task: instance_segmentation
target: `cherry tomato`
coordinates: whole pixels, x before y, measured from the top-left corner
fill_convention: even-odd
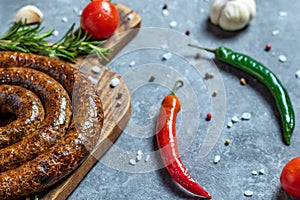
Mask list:
[[[291,195],[297,198],[300,198],[300,157],[298,157],[291,160],[286,164],[281,173],[280,180],[282,186],[285,191]]]
[[[87,5],[84,9],[81,16],[81,26],[84,31],[91,35],[93,39],[101,40],[109,37],[114,33],[118,26],[119,22],[119,16],[117,8],[110,2],[106,0],[94,0],[87,4]]]

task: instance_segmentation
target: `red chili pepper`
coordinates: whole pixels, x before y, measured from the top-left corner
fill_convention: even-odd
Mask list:
[[[157,120],[156,135],[157,142],[164,165],[171,176],[175,181],[187,190],[192,193],[196,195],[210,199],[212,198],[210,194],[203,189],[190,175],[180,159],[176,137],[176,118],[181,106],[179,98],[175,94],[175,90],[179,87],[183,86],[183,82],[179,80],[175,84],[171,94],[166,96],[163,100],[159,115]],[[180,84],[180,86],[177,85]]]

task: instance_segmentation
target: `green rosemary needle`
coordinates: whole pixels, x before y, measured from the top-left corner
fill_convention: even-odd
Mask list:
[[[107,60],[109,59],[105,56],[109,53],[109,49],[101,47],[106,41],[105,40],[99,41],[95,41],[91,40],[90,36],[85,33],[79,28],[77,32],[74,32],[75,24],[73,24],[62,38],[57,42],[51,45],[46,39],[54,35],[54,30],[49,30],[43,33],[41,33],[43,29],[41,26],[41,22],[35,25],[24,25],[21,21],[12,25],[12,26],[4,35],[0,36],[0,50],[7,51],[13,51],[29,53],[33,53],[43,55],[50,57],[58,57],[68,61],[73,61],[80,55],[85,55],[91,53],[95,53],[100,56]]]

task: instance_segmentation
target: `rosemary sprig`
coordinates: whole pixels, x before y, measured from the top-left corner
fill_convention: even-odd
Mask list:
[[[107,41],[95,41],[91,40],[90,36],[85,33],[79,28],[77,32],[74,32],[75,24],[73,24],[63,37],[57,42],[51,45],[46,39],[54,35],[54,30],[49,30],[43,33],[41,33],[43,29],[40,23],[36,25],[24,25],[21,21],[14,24],[4,35],[0,36],[0,50],[9,51],[13,51],[29,53],[34,53],[44,55],[50,57],[58,57],[70,61],[74,61],[77,56],[91,53],[95,53],[100,56],[107,60],[109,59],[105,56],[108,54],[109,50],[108,48],[104,48],[100,47]]]

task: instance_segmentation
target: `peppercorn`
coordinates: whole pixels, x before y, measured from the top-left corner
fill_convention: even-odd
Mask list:
[[[185,32],[185,36],[186,34],[187,36],[191,34],[189,33],[191,33],[189,29],[188,28]]]
[[[225,142],[225,144],[227,147],[230,143],[231,142],[230,139],[226,139]]]
[[[210,121],[212,118],[212,114],[210,113],[209,112],[206,116],[206,121]]]
[[[266,44],[265,49],[265,51],[267,51],[271,50],[271,45],[270,44]]]
[[[240,81],[240,82],[242,85],[246,85],[247,83],[247,82],[245,78],[241,78]]]

